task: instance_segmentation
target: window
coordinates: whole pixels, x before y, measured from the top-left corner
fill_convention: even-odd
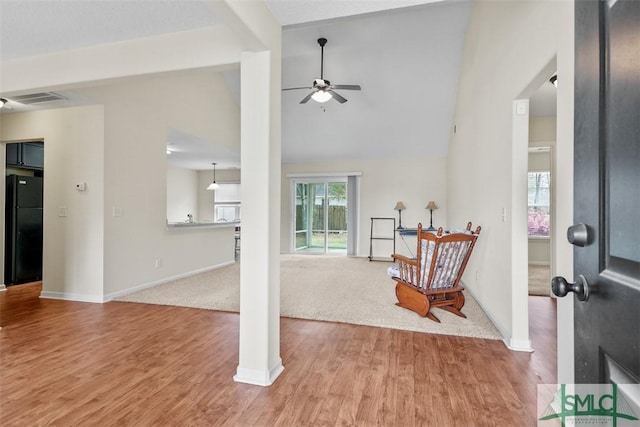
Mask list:
[[[225,222],[240,221],[241,196],[240,195],[240,183],[219,183],[219,188],[215,190],[214,199],[214,222]]]
[[[528,237],[549,237],[550,233],[550,171],[541,171],[539,172],[528,172]]]

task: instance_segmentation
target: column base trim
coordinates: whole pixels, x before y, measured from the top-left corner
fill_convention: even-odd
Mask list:
[[[534,350],[531,344],[531,340],[516,340],[512,338],[508,340],[503,340],[505,344],[509,349],[513,351],[526,352],[533,352]]]
[[[261,370],[238,367],[236,373],[233,378],[235,382],[239,382],[249,384],[261,386],[270,386],[284,370],[284,367],[281,360],[278,360],[277,364],[269,370]]]

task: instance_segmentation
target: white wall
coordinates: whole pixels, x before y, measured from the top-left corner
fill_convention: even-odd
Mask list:
[[[24,139],[44,139],[45,154],[44,193],[44,235],[43,294],[54,297],[70,297],[78,300],[101,301],[103,293],[104,234],[103,230],[104,210],[104,126],[102,106],[89,106],[2,115],[1,140],[6,141]],[[76,191],[75,186],[77,182],[85,182],[87,190],[83,192]],[[59,217],[58,208],[67,208],[67,217]]]
[[[540,74],[557,60],[557,70],[568,88],[573,80],[573,52],[571,44],[564,42],[573,38],[573,3],[528,1],[510,2],[476,1],[467,34],[454,123],[458,132],[452,136],[448,160],[449,223],[460,223],[472,213],[483,230],[468,266],[463,280],[499,327],[508,343],[522,343],[524,348],[528,340],[526,294],[522,302],[512,299],[514,290],[523,288],[520,278],[526,279],[526,260],[518,258],[526,252],[526,218],[519,210],[526,211],[526,186],[519,181],[526,179],[526,134],[522,146],[513,146],[513,100],[528,98],[541,83]],[[557,122],[567,124],[558,128],[558,145],[572,145],[572,133],[566,128],[572,126],[572,94],[566,89],[558,88],[559,109]],[[558,197],[570,198],[566,182],[570,180],[569,175],[555,177],[561,183]],[[572,152],[564,148],[558,152],[558,161],[572,163]],[[557,206],[557,214],[563,221],[571,216],[571,210],[567,205]]]
[[[135,287],[207,268],[234,260],[234,248],[233,229],[166,230],[167,189],[166,136],[169,128],[176,129],[204,140],[208,140],[230,149],[238,149],[240,135],[239,108],[221,75],[206,69],[177,74],[163,74],[84,89],[82,94],[103,104],[105,113],[105,188],[104,205],[108,213],[105,217],[105,295],[111,295]],[[122,217],[109,215],[113,208],[122,208]],[[172,87],[171,102],[166,102],[167,87]]]
[[[555,116],[541,116],[537,117],[530,117],[529,122],[529,146],[550,146],[555,145],[556,137],[556,125],[557,121]]]
[[[198,201],[199,187],[198,172],[195,170],[171,166],[167,165],[167,200],[166,204],[167,218],[167,222],[184,222],[188,220],[188,214],[192,215],[194,221],[202,220],[198,211]]]
[[[430,200],[435,201],[440,208],[433,213],[434,226],[447,228],[447,215],[448,209],[446,177],[447,173],[447,162],[443,157],[342,161],[322,163],[299,163],[283,164],[281,223],[281,250],[289,253],[291,246],[291,231],[292,227],[290,181],[286,174],[342,172],[361,172],[360,185],[359,256],[369,256],[370,217],[394,217],[398,220],[398,212],[393,210],[397,201],[402,201],[407,209],[402,212],[402,226],[407,227],[416,227],[419,222],[428,227],[429,222],[429,212],[425,208]],[[471,212],[465,220],[452,223],[451,227],[462,227],[469,221],[476,222]],[[404,253],[404,246],[398,238],[395,246],[399,253]]]
[[[45,138],[45,234],[44,289],[45,295],[84,300],[101,301],[106,297],[126,290],[234,261],[233,229],[168,230],[166,226],[167,195],[166,190],[166,134],[169,126],[236,149],[239,144],[239,108],[221,77],[208,70],[192,72],[189,77],[201,81],[190,93],[186,87],[175,95],[171,104],[164,102],[167,79],[180,80],[180,75],[158,76],[84,90],[85,96],[100,100],[104,105],[2,115],[2,140]],[[75,182],[87,182],[87,192],[75,192]],[[58,207],[68,207],[68,218],[58,218]],[[114,207],[121,210],[122,216],[112,216]]]

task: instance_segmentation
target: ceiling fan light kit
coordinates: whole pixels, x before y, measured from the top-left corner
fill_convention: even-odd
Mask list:
[[[286,88],[282,91],[290,90],[309,89],[313,91],[300,101],[300,104],[305,104],[311,99],[317,102],[322,103],[329,101],[330,99],[334,99],[341,103],[347,102],[348,100],[333,90],[335,89],[348,90],[361,90],[360,85],[332,85],[329,80],[325,80],[323,75],[324,57],[324,47],[327,42],[327,38],[319,38],[317,41],[321,48],[321,69],[320,78],[314,80],[312,87],[304,87]]]
[[[323,103],[328,101],[333,98],[332,97],[331,93],[328,92],[323,90],[320,90],[312,94],[312,99],[320,103]]]

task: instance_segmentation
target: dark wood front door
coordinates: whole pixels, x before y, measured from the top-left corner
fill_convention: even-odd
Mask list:
[[[640,383],[640,0],[576,0],[575,19],[576,24],[575,101],[574,224],[585,224],[585,228],[571,227],[567,235],[574,243],[574,278],[577,283],[583,275],[589,286],[589,298],[583,302],[575,298],[575,365],[576,383]]]

